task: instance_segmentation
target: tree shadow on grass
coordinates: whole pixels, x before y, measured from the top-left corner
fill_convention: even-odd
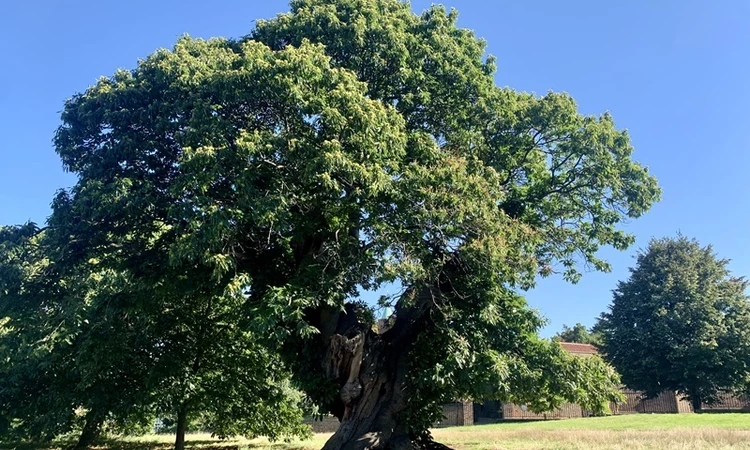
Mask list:
[[[49,444],[38,443],[22,442],[0,442],[0,450],[45,450],[50,448]]]
[[[236,441],[204,440],[187,440],[185,443],[186,450],[302,450],[311,448],[310,446],[280,442],[271,443],[267,442],[257,443],[253,443],[245,442],[239,445]],[[92,450],[170,450],[174,448],[174,444],[170,442],[150,441],[122,441],[112,440],[92,448]],[[41,450],[39,449],[18,449],[21,450]]]
[[[249,444],[245,447],[250,450],[258,449],[269,450],[302,450],[307,449],[312,447],[306,446],[298,443],[294,444],[280,442],[275,443]]]
[[[174,442],[152,441],[126,441],[114,439],[105,439],[91,449],[96,450],[170,450],[174,448]],[[205,440],[187,440],[185,443],[185,448],[191,450],[239,450],[240,446],[235,441]],[[34,449],[22,449],[25,450],[36,450]]]
[[[244,443],[240,446],[236,441],[206,440],[186,440],[185,445],[186,450],[255,450],[259,449],[266,450],[300,450],[311,447],[302,445],[296,445],[282,442],[268,443]],[[120,440],[113,438],[103,438],[89,449],[94,450],[170,450],[174,448],[174,442],[140,440],[136,441]],[[71,450],[76,440],[68,440],[51,443],[13,442],[0,442],[0,450]]]

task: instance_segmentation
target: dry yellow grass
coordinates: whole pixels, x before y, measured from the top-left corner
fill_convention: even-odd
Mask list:
[[[512,449],[517,450],[555,450],[559,449],[584,450],[634,450],[679,449],[692,450],[715,449],[750,449],[750,414],[687,414],[683,415],[637,415],[522,423],[508,423],[482,426],[450,428],[436,430],[432,433],[438,441],[460,450]]]
[[[451,429],[437,430],[433,434],[437,440],[459,450],[488,450],[492,449],[537,450],[664,450],[746,449],[750,450],[750,431],[744,430],[709,429],[647,430],[547,430],[529,429],[504,431],[495,428],[488,430],[479,429],[474,432],[457,432]]]
[[[709,428],[662,430],[596,430],[574,429],[563,430],[507,429],[476,427],[472,430],[452,428],[435,430],[433,434],[436,440],[458,450],[709,450],[750,450],[750,430],[715,429]],[[205,449],[210,448],[262,450],[319,450],[330,434],[318,434],[312,440],[286,443],[281,442],[271,443],[263,439],[247,440],[241,439],[222,442],[213,440],[208,435],[191,435],[188,442],[191,447]],[[138,442],[141,449],[154,449],[167,450],[172,443],[171,436],[158,443],[145,438],[131,439],[132,444]],[[126,444],[122,450],[137,450]]]

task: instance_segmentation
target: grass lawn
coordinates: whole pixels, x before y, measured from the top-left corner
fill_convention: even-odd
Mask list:
[[[552,450],[570,449],[574,450],[677,449],[750,449],[750,414],[713,414],[657,415],[645,414],[609,417],[531,422],[519,422],[467,427],[460,427],[435,430],[434,435],[437,440],[458,449],[475,450],[495,449]]]
[[[642,450],[669,449],[692,450],[715,449],[750,449],[750,414],[718,414],[648,415],[644,414],[609,417],[532,422],[518,422],[476,426],[435,429],[433,434],[437,440],[459,450],[488,450],[492,449],[523,450]],[[312,440],[304,441],[270,443],[264,439],[249,440],[241,439],[220,441],[203,434],[194,434],[187,437],[187,448],[193,450],[313,450],[320,449],[330,434],[318,434]],[[98,449],[103,450],[168,450],[173,444],[173,435],[149,435],[140,437],[113,439]],[[0,449],[42,450],[38,448],[24,445],[0,444]]]

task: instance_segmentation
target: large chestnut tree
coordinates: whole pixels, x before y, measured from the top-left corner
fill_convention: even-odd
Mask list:
[[[234,292],[246,318],[236,324],[266,338],[263,345],[282,356],[298,383],[319,406],[342,420],[325,449],[397,449],[433,445],[427,431],[445,401],[490,395],[545,411],[569,400],[600,411],[617,395],[617,376],[598,359],[575,359],[535,335],[543,322],[526,304],[520,292],[533,286],[536,277],[557,271],[572,282],[578,280],[580,265],[609,270],[596,253],[602,245],[624,249],[634,241],[617,224],[645,213],[660,195],[655,179],[633,159],[629,135],[616,128],[611,115],[583,116],[567,94],[551,93],[540,97],[495,85],[495,59],[486,56],[484,42],[456,24],[457,14],[437,5],[417,16],[406,3],[394,0],[293,0],[289,13],[261,22],[242,40],[181,38],[172,50],[159,50],[131,69],[103,79],[66,102],[54,144],[66,168],[78,176],[76,186],[56,197],[50,230],[63,245],[61,260],[71,266],[96,263],[96,269],[123,272],[142,286],[174,292]],[[379,301],[396,311],[385,329],[372,327],[373,305],[361,301],[361,293],[388,285],[400,288],[399,294]]]

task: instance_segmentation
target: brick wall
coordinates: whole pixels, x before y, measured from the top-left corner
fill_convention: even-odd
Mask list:
[[[647,413],[692,413],[693,409],[691,403],[686,399],[680,395],[673,392],[664,392],[654,399],[645,399],[642,392],[625,389],[623,391],[626,397],[626,403],[618,405],[610,405],[614,414]],[[704,404],[701,408],[705,411],[750,411],[750,397],[746,396],[737,396],[730,394],[723,394],[719,402],[711,405]]]
[[[579,404],[567,403],[552,411],[541,413],[535,413],[523,407],[523,406],[510,403],[506,403],[502,405],[502,419],[548,419],[571,418],[576,418],[588,416],[589,414],[583,411]]]
[[[444,419],[433,425],[436,427],[462,426],[469,425],[473,425],[474,421],[473,412],[473,402],[469,401],[463,401],[446,404],[442,406]]]
[[[442,406],[443,410],[444,419],[433,425],[436,427],[444,427],[473,425],[474,421],[473,406],[473,402],[469,401],[463,401],[446,404]],[[335,432],[339,426],[339,422],[337,418],[333,416],[327,416],[320,420],[316,420],[311,418],[305,419],[305,423],[310,424],[314,433],[326,433]]]
[[[310,418],[304,420],[304,422],[310,425],[314,433],[330,433],[335,432],[338,428],[340,423],[337,417],[331,416],[326,416],[319,420],[314,419]]]
[[[702,405],[702,410],[707,411],[750,411],[750,396],[737,396],[729,394],[722,394],[718,403],[707,405]]]
[[[611,414],[616,415],[643,413],[675,413],[680,414],[693,412],[690,402],[675,392],[665,391],[655,398],[648,399],[643,392],[629,389],[622,389],[625,396],[625,402],[618,404],[610,404]],[[555,410],[544,413],[536,414],[517,405],[508,403],[501,406],[502,419],[553,419],[587,417],[591,415],[589,411],[584,410],[577,404],[568,403]],[[727,394],[722,396],[721,401],[716,404],[703,406],[704,411],[750,411],[750,396],[735,396]],[[483,417],[479,417],[480,422]]]
[[[463,426],[474,425],[474,416],[473,412],[474,410],[472,401],[462,401],[463,409]]]
[[[678,399],[676,393],[668,391],[663,392],[655,398],[650,399],[646,399],[642,392],[629,389],[624,389],[622,391],[626,398],[625,403],[617,404],[609,404],[613,415],[641,413],[676,413],[691,412],[685,408],[689,408],[689,404],[685,404],[684,400]]]
[[[677,409],[678,409],[677,413],[681,414],[686,413],[692,413],[693,409],[691,404],[688,400],[681,396],[677,396]]]
[[[625,396],[625,402],[620,404],[610,403],[611,414],[616,415],[642,413],[688,413],[693,411],[690,403],[673,392],[664,392],[654,399],[646,399],[642,392],[628,389],[622,389]],[[592,415],[590,411],[583,409],[579,404],[567,403],[557,409],[543,413],[535,413],[518,405],[508,403],[501,406],[502,419],[555,419],[588,417]]]

